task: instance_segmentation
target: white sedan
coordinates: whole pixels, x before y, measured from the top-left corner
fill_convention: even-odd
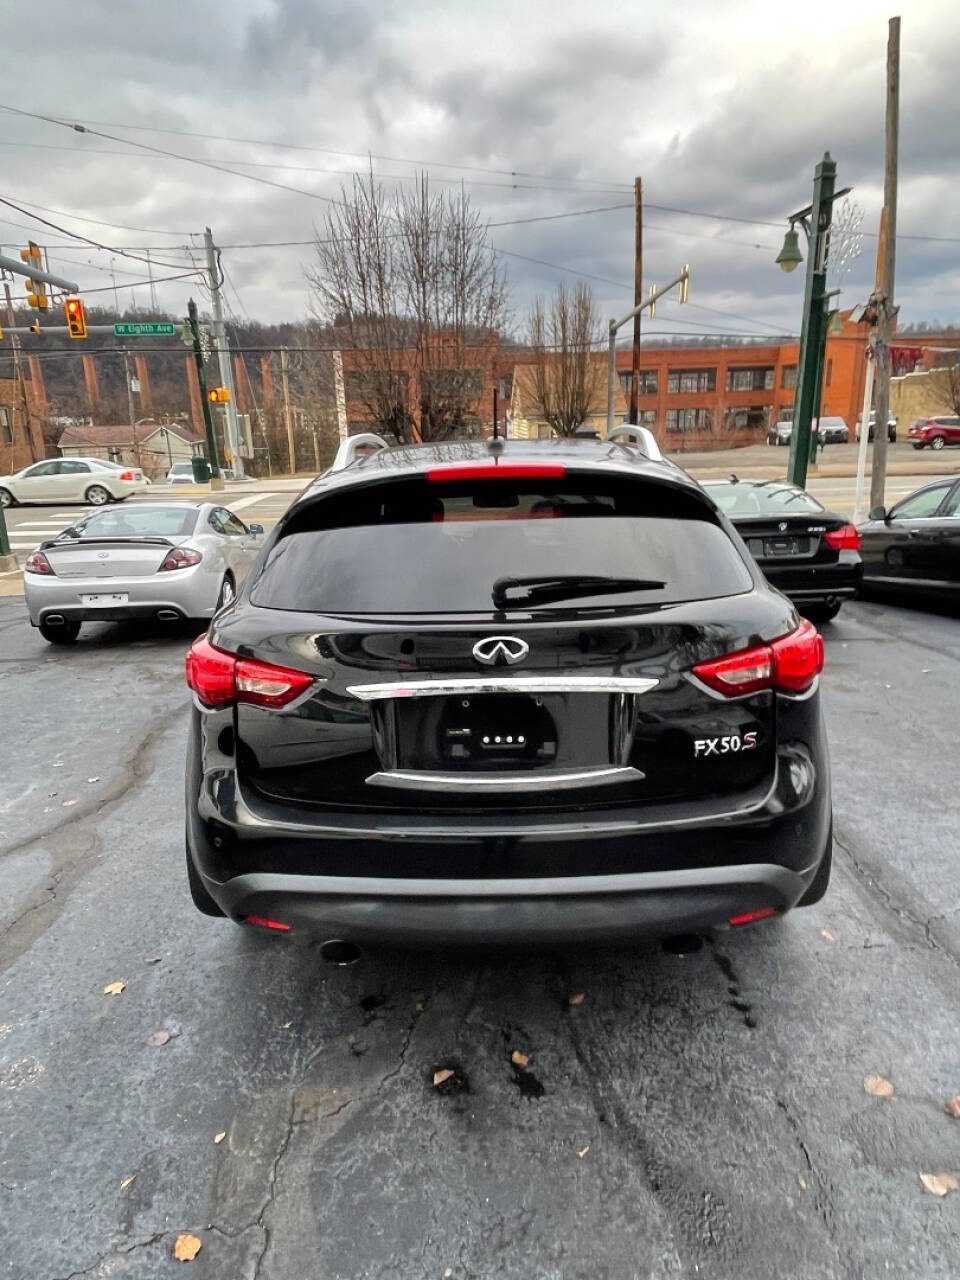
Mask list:
[[[121,501],[133,494],[147,490],[147,481],[139,468],[110,463],[94,458],[71,457],[52,459],[30,465],[14,475],[0,477],[0,506],[8,507],[24,503],[85,503],[92,506],[103,506],[112,501]]]

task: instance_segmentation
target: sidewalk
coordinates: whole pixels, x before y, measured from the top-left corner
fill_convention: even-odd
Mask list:
[[[732,472],[754,479],[785,479],[789,450],[778,446],[754,445],[743,448],[704,452],[668,452],[665,456],[689,473],[706,478],[724,478]],[[888,446],[886,475],[893,476],[933,477],[960,473],[960,449],[928,450],[915,450],[912,445],[897,442]],[[856,476],[858,446],[854,444],[830,445],[818,452],[818,466],[810,469],[810,475],[826,478],[852,478]],[[871,475],[872,447],[867,456],[866,475]]]

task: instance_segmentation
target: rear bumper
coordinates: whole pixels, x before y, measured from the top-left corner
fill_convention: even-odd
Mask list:
[[[757,864],[719,868],[626,875],[508,881],[387,881],[376,879],[255,873],[239,876],[221,885],[204,881],[225,911],[235,920],[256,915],[289,923],[293,934],[348,939],[357,943],[422,946],[457,942],[473,945],[544,945],[652,938],[725,924],[732,916],[765,907],[785,911],[797,902],[810,879],[775,864]]]
[[[854,599],[858,593],[863,579],[863,565],[859,552],[841,551],[836,562],[819,565],[812,563],[788,565],[775,561],[762,561],[758,562],[769,582],[795,602],[811,603],[833,599]]]
[[[158,573],[142,577],[120,577],[110,578],[25,575],[25,596],[31,624],[36,626],[55,617],[77,622],[112,621],[155,618],[165,615],[181,618],[210,618],[215,609],[218,584],[214,575],[196,572],[203,565],[171,573]],[[92,605],[82,602],[82,595],[107,594],[125,594],[129,599],[122,605]]]

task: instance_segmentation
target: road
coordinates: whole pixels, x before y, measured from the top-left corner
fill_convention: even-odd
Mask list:
[[[837,846],[834,884],[824,902],[769,926],[661,947],[529,956],[371,953],[350,969],[325,966],[314,948],[251,934],[194,913],[183,874],[182,770],[187,701],[180,671],[189,634],[89,626],[73,650],[50,650],[26,624],[22,599],[0,599],[0,692],[7,731],[0,787],[0,1278],[148,1280],[182,1274],[228,1280],[467,1278],[790,1280],[945,1280],[960,1272],[960,1193],[937,1199],[922,1189],[920,1172],[960,1171],[960,1123],[943,1113],[943,1100],[960,1092],[960,904],[955,777],[960,621],[937,614],[858,602],[828,628],[824,693],[833,753]],[[188,1270],[171,1256],[179,1232],[196,1234],[203,1248]],[[894,1082],[893,1101],[866,1095],[863,1078],[875,1072]],[[436,1091],[431,1074],[455,1067],[455,1090]],[[530,1056],[525,1071],[509,1063],[514,1048]]]

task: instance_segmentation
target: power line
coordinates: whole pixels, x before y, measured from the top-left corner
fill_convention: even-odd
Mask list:
[[[32,208],[81,221],[114,228],[156,234],[179,236],[185,236],[192,233],[134,226],[106,221],[81,215],[71,212],[47,207],[32,201],[22,200],[22,203]]]
[[[139,255],[115,246],[109,246],[80,235],[37,215],[4,197],[0,197],[0,203],[14,209],[18,212],[54,230],[99,249],[116,255],[126,257],[152,265],[149,260]],[[169,267],[174,269],[183,264],[158,262],[158,265]]]

